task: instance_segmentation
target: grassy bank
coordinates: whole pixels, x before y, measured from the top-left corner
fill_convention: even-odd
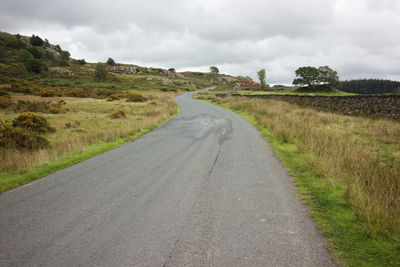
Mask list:
[[[45,136],[50,141],[51,147],[34,151],[7,149],[0,149],[0,193],[33,180],[118,146],[164,123],[177,114],[177,106],[173,99],[174,94],[148,91],[143,94],[148,100],[144,102],[126,102],[126,100],[107,101],[103,99],[59,97],[45,98],[29,95],[13,95],[12,99],[39,103],[44,101],[57,102],[61,100],[67,104],[62,108],[66,111],[58,114],[42,114],[56,131]],[[11,109],[6,110],[2,109],[0,113],[1,120],[10,120],[16,116],[17,112]],[[126,118],[113,119],[111,114],[119,110],[124,111]]]
[[[392,121],[367,119],[320,112],[274,100],[258,99],[216,98],[212,93],[202,93],[199,97],[211,100],[242,114],[261,130],[273,148],[291,172],[298,187],[298,191],[310,207],[318,226],[330,240],[330,249],[335,257],[348,266],[396,266],[400,264],[400,220],[400,141],[400,124]]]

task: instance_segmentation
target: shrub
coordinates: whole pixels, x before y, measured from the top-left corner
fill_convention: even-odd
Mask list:
[[[136,93],[128,93],[126,96],[128,102],[145,102],[146,100],[146,99],[143,95]]]
[[[7,108],[13,105],[14,103],[10,97],[6,95],[0,95],[0,108]]]
[[[70,53],[67,51],[61,51],[60,56],[61,54],[61,60],[60,65],[66,66],[67,64],[68,66],[68,61],[70,58]]]
[[[7,52],[5,48],[0,46],[0,60],[4,60],[6,58]]]
[[[31,72],[38,73],[42,72],[41,71],[42,64],[41,63],[38,59],[33,58],[28,60],[24,63],[27,70]]]
[[[117,111],[116,111],[111,114],[111,118],[115,119],[126,118],[126,115],[124,111],[120,110],[119,110]]]
[[[2,32],[4,33],[0,33],[0,45],[3,46],[11,48],[18,49],[23,48],[25,45],[21,42],[17,36],[12,35],[8,33]]]
[[[7,91],[1,90],[0,91],[0,96],[5,96],[10,97],[10,95]]]
[[[77,65],[85,65],[86,63],[85,59],[79,59],[75,61]]]
[[[109,96],[106,100],[106,101],[110,101],[119,100],[121,97],[121,95],[113,94]]]
[[[44,137],[36,132],[31,131],[25,128],[18,127],[14,127],[9,121],[0,121],[0,147],[15,149],[22,149],[35,150],[49,146],[49,141]]]
[[[170,68],[167,70],[173,73],[174,73],[176,72],[175,68]]]
[[[115,62],[112,58],[108,58],[107,62],[105,62],[109,65],[114,65],[115,63]]]
[[[25,49],[20,49],[22,50],[18,51],[17,56],[17,60],[20,62],[24,63],[28,61],[29,60],[34,59],[33,55],[27,50]]]
[[[31,112],[25,112],[17,115],[17,116],[12,122],[12,126],[15,127],[20,127],[29,130],[33,132],[42,133],[51,132],[55,132],[54,128],[50,126],[46,119],[42,116],[38,114]]]
[[[43,89],[45,90],[41,90],[39,94],[42,97],[52,97],[59,96],[59,92],[57,90],[53,89]]]
[[[39,36],[32,35],[29,40],[29,43],[34,46],[42,46],[44,42]]]
[[[106,68],[105,64],[101,63],[97,63],[95,68],[94,77],[96,81],[105,81],[107,79],[108,73],[107,69]]]
[[[33,57],[39,59],[43,57],[43,52],[36,47],[30,47],[26,49],[28,50],[27,51],[32,54]]]
[[[81,125],[82,124],[78,121],[73,122],[75,123],[68,122],[65,124],[66,128],[71,128],[71,127],[75,128]]]
[[[57,44],[55,48],[56,51],[60,53],[62,52],[62,50],[60,46],[60,45]]]
[[[72,88],[65,90],[63,93],[64,96],[73,97],[78,97],[83,98],[88,97],[88,93],[83,90],[84,89],[76,88]]]
[[[52,103],[48,101],[37,102],[25,101],[19,100],[16,107],[16,111],[19,112],[35,112],[50,113],[54,114],[63,113],[66,111],[63,107],[66,103],[65,101],[61,100],[57,102]]]
[[[24,84],[17,82],[13,83],[12,83],[10,88],[9,91],[17,93],[27,93],[25,94],[31,93],[31,91],[29,87]]]

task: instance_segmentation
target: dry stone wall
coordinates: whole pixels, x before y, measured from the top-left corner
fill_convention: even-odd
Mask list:
[[[299,105],[312,108],[318,110],[339,113],[347,115],[353,115],[400,120],[400,95],[366,95],[344,96],[311,96],[289,95],[251,95],[245,96],[237,94],[234,94],[230,96],[253,98],[259,98],[280,100]],[[219,96],[229,96],[222,94],[216,95]]]

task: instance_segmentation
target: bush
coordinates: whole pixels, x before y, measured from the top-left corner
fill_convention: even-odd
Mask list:
[[[4,33],[0,33],[0,46],[9,47],[9,48],[18,49],[25,47],[25,46],[16,36],[6,33],[2,32]]]
[[[106,101],[110,101],[119,100],[121,97],[122,96],[117,94],[113,94],[109,96],[106,100]]]
[[[62,100],[55,102],[52,103],[48,101],[37,102],[25,101],[19,100],[15,109],[16,109],[17,112],[35,112],[50,113],[54,114],[63,113],[66,111],[63,107],[66,103],[66,102]]]
[[[31,72],[38,73],[42,72],[41,71],[42,64],[41,63],[38,59],[33,58],[31,59],[30,59],[24,63],[27,70]]]
[[[18,51],[17,56],[17,60],[20,62],[25,63],[29,60],[34,59],[33,55],[27,50],[25,49],[20,49],[22,50]]]
[[[54,128],[50,126],[46,119],[42,116],[38,114],[31,112],[25,112],[17,115],[17,116],[12,122],[12,126],[14,127],[18,127],[26,129],[30,131],[38,133],[55,132]]]
[[[108,58],[107,62],[105,62],[109,65],[114,65],[115,63],[115,62],[112,58]]]
[[[70,88],[63,92],[64,97],[65,96],[72,97],[77,97],[84,98],[89,96],[87,92],[86,93],[83,89],[77,88]]]
[[[68,65],[68,61],[70,58],[70,53],[67,51],[61,51],[60,56],[61,54],[61,60],[60,65],[66,66]]]
[[[145,102],[146,100],[146,99],[143,95],[136,93],[128,93],[126,96],[128,102]]]
[[[5,121],[6,122],[0,121],[0,147],[15,149],[22,149],[35,150],[49,146],[49,141],[44,137],[36,132],[31,131],[25,128],[18,127],[14,127],[11,122]]]
[[[101,63],[97,63],[95,68],[94,77],[96,81],[105,81],[107,79],[108,73],[107,69],[106,68],[105,64]]]
[[[58,91],[54,89],[43,89],[45,90],[41,90],[39,94],[42,97],[55,97],[60,95]]]
[[[81,125],[82,124],[78,121],[73,122],[75,123],[68,122],[65,124],[66,128],[72,128],[70,127],[75,128]]]
[[[116,111],[111,114],[111,118],[115,119],[126,118],[126,115],[124,111],[120,110],[119,110],[117,111]]]
[[[76,64],[79,65],[85,65],[86,63],[85,59],[78,59],[77,61],[76,59]]]
[[[42,46],[44,42],[39,36],[32,35],[29,40],[29,43],[34,46]]]
[[[0,95],[0,108],[7,108],[13,105],[14,103],[10,97],[6,95]]]
[[[11,84],[11,86],[9,90],[9,91],[17,93],[22,93],[27,94],[31,93],[31,91],[29,87],[24,84],[18,82],[14,82],[16,83]]]
[[[7,91],[1,90],[0,91],[0,96],[5,96],[10,97],[10,95]]]
[[[26,49],[28,50],[27,51],[32,54],[33,57],[39,59],[43,57],[43,52],[36,47],[30,47]]]

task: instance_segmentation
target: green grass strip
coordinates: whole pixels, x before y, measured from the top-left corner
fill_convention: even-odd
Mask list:
[[[116,140],[111,142],[102,142],[89,146],[85,152],[66,157],[61,159],[56,162],[42,165],[38,167],[34,168],[23,174],[19,174],[3,173],[0,179],[0,193],[1,193],[25,184],[60,170],[78,163],[97,155],[118,147],[156,128],[157,128],[166,123],[178,115],[180,111],[178,106],[177,110],[167,118],[147,128],[128,136]]]
[[[290,174],[294,179],[298,193],[311,210],[311,214],[315,220],[318,227],[329,240],[329,249],[333,257],[340,265],[347,266],[400,266],[400,244],[391,240],[376,240],[367,235],[363,230],[363,225],[343,197],[343,190],[327,186],[324,179],[315,174],[310,168],[305,159],[298,151],[296,145],[284,142],[268,129],[259,124],[254,116],[232,108],[229,106],[221,104],[208,100],[203,100],[209,103],[218,105],[239,114],[253,124],[263,135],[283,163],[288,169]]]

